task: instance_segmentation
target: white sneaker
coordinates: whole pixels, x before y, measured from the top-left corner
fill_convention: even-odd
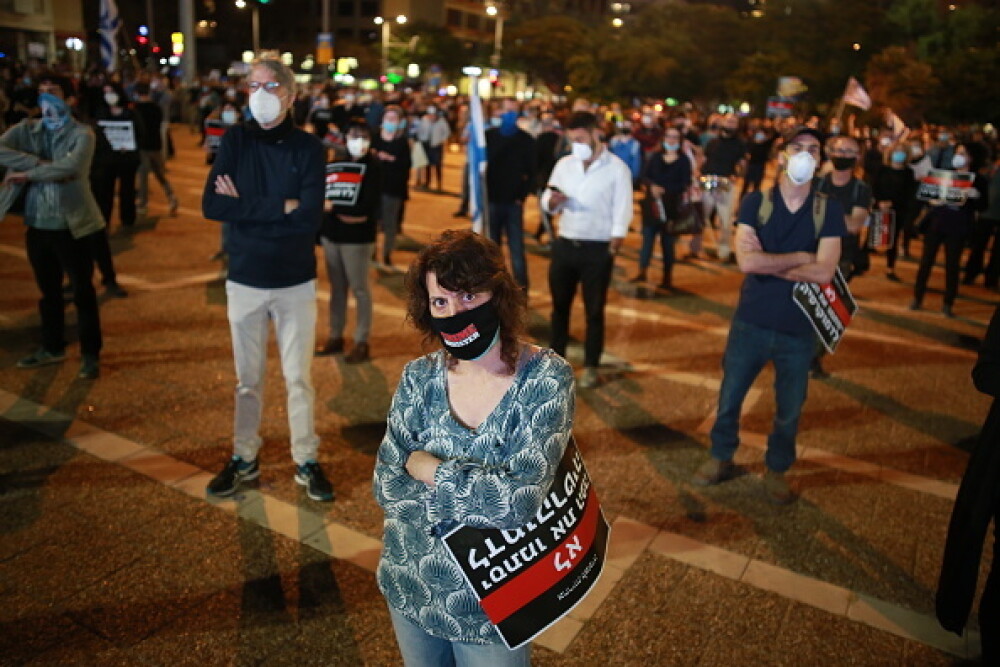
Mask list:
[[[598,385],[599,381],[598,369],[595,367],[585,367],[577,384],[580,389],[590,389],[595,387]]]

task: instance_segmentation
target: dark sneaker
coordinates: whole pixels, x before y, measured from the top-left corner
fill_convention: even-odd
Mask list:
[[[830,377],[830,373],[824,369],[823,365],[819,359],[815,359],[811,362],[809,376],[813,379],[827,379]]]
[[[35,353],[19,360],[16,364],[17,368],[26,369],[30,369],[52,364],[59,363],[66,359],[65,351],[54,354],[48,351],[43,348],[39,348]]]
[[[260,473],[257,460],[246,462],[239,455],[234,455],[223,470],[210,481],[206,489],[209,495],[224,497],[234,493],[242,480],[250,481],[258,478]]]
[[[734,471],[734,466],[731,461],[723,461],[710,457],[705,463],[700,466],[693,476],[691,482],[698,486],[712,486],[728,480],[733,477]]]
[[[792,503],[796,498],[785,478],[785,474],[767,469],[763,478],[763,489],[765,496],[771,503],[779,505],[786,505]]]
[[[97,357],[90,355],[83,355],[81,367],[77,377],[86,380],[93,380],[98,378],[100,374],[99,360]]]
[[[349,364],[355,364],[362,363],[370,359],[370,351],[368,343],[364,342],[358,342],[347,355],[345,355],[344,361]]]
[[[106,295],[112,298],[125,298],[128,296],[128,292],[124,289],[117,283],[113,283],[106,286],[105,291]]]
[[[310,461],[296,467],[295,481],[299,484],[306,487],[306,491],[309,498],[319,501],[329,501],[333,500],[334,495],[332,486],[327,479],[320,466],[317,461]]]
[[[342,353],[344,349],[344,338],[330,338],[321,346],[317,347],[314,353],[317,356],[329,356]]]

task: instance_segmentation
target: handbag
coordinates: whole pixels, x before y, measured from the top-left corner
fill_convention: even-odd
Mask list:
[[[667,220],[666,231],[672,235],[676,235],[699,234],[704,228],[704,221],[703,210],[701,202],[693,201],[686,192],[678,206],[676,218]]]

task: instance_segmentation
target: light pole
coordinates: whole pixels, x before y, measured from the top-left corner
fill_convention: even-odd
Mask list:
[[[251,6],[252,10],[252,46],[255,57],[259,56],[260,51],[259,28],[259,5],[254,1]],[[240,9],[246,8],[247,4],[247,0],[235,0],[235,6]]]
[[[502,56],[502,45],[504,18],[497,3],[492,0],[488,0],[486,8],[486,14],[494,19],[495,24],[494,39],[494,50],[491,59],[491,66],[495,69],[499,69]]]
[[[381,16],[377,16],[373,19],[375,24],[381,26],[381,67],[383,75],[388,75],[388,50],[391,38],[390,27],[390,22],[385,18]],[[402,25],[408,21],[406,15],[398,15],[394,18],[397,24]]]

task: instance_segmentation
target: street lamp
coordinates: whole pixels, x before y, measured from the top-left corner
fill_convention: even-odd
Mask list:
[[[260,53],[259,32],[259,7],[257,2],[252,2],[252,45],[255,56]],[[247,5],[247,0],[235,0],[235,6],[239,9],[245,9]]]
[[[499,69],[502,55],[502,41],[504,18],[499,6],[499,2],[492,0],[487,0],[487,4],[485,10],[487,15],[495,19],[494,44],[494,51],[491,60],[491,66],[495,69]]]
[[[388,75],[388,50],[391,37],[390,28],[390,22],[385,18],[381,16],[377,16],[373,19],[375,24],[381,26],[381,49],[382,71],[384,75]],[[397,15],[395,19],[396,24],[403,25],[408,21],[406,15]]]

